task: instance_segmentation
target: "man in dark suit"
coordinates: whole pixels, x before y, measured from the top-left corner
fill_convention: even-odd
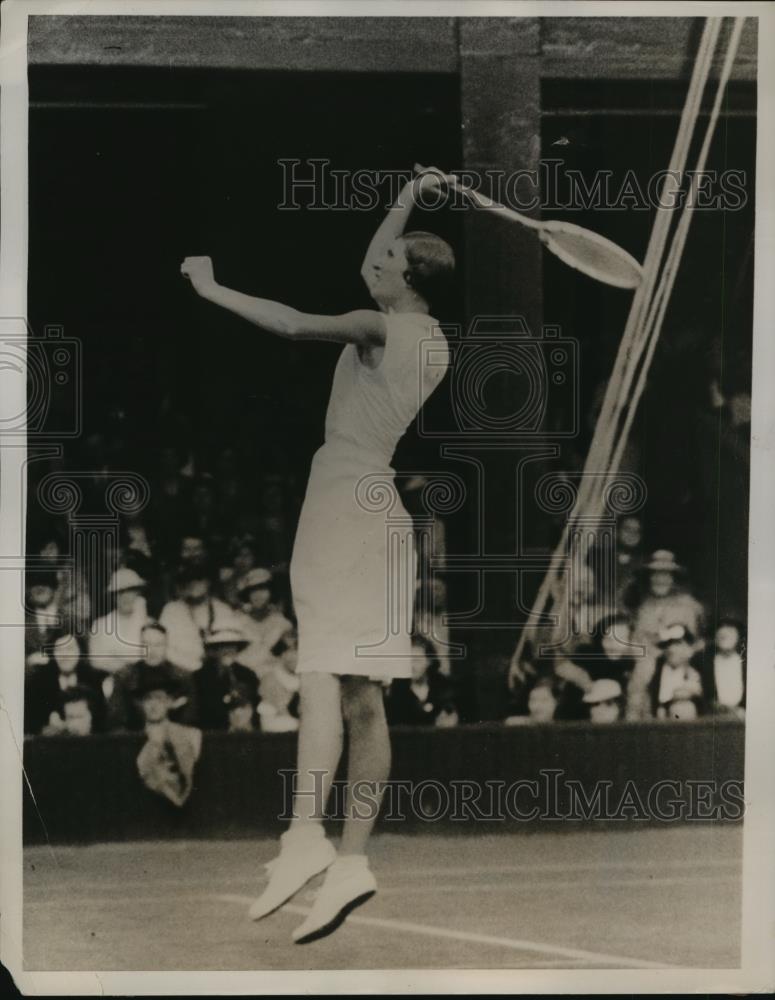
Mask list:
[[[140,642],[145,648],[144,658],[120,668],[112,677],[113,689],[108,698],[107,708],[109,729],[121,729],[140,730],[145,726],[145,718],[141,704],[140,692],[146,689],[148,683],[160,677],[173,683],[177,692],[176,703],[170,708],[170,720],[185,725],[194,725],[197,713],[195,688],[191,673],[170,663],[167,659],[167,633],[165,627],[156,622],[149,622],[141,629]]]
[[[103,730],[105,725],[105,699],[102,686],[106,675],[87,664],[78,640],[68,633],[54,640],[51,656],[45,662],[33,667],[28,671],[25,687],[25,734],[36,734],[61,731],[63,725],[65,695],[76,687],[90,692],[93,721],[93,730],[97,732]]]

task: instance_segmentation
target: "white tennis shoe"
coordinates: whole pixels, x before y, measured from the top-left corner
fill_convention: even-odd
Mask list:
[[[336,851],[332,843],[322,835],[312,836],[290,830],[281,836],[281,848],[279,856],[266,865],[270,880],[265,890],[251,906],[249,910],[249,917],[253,920],[259,920],[279,908],[301,889],[310,879],[327,869],[336,860]]]
[[[370,870],[365,856],[350,856],[337,859],[328,870],[324,881],[316,896],[315,901],[307,918],[292,934],[293,941],[298,944],[310,943],[334,932],[354,909],[372,897],[377,891],[376,879]]]

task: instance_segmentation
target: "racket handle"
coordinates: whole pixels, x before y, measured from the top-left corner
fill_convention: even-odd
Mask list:
[[[461,193],[479,208],[510,219],[532,229],[540,230],[544,228],[542,221],[535,220],[501,204],[496,202],[472,188],[470,185],[464,184],[454,175],[444,175],[450,186]],[[417,173],[422,172],[425,168],[416,163],[413,170]]]

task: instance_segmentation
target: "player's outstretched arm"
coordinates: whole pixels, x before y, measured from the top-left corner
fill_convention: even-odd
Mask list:
[[[363,347],[376,347],[384,345],[386,333],[384,318],[377,310],[360,310],[333,316],[304,313],[278,302],[251,296],[225,287],[217,283],[214,277],[212,262],[209,257],[187,257],[181,266],[181,273],[188,278],[198,295],[241,317],[268,332],[287,339],[330,341],[340,343],[353,343]]]
[[[411,212],[423,193],[438,190],[446,177],[437,167],[426,168],[410,181],[406,183],[375,233],[368,247],[361,269],[361,275],[368,289],[372,291],[376,274],[374,266],[382,260],[388,248],[405,230]]]

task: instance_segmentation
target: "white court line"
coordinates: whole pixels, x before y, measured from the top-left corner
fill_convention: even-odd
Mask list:
[[[699,885],[705,883],[716,885],[742,885],[742,877],[718,876],[710,873],[706,876],[699,875],[689,876],[658,876],[647,878],[621,878],[591,882],[587,879],[579,880],[536,880],[505,884],[470,885],[466,886],[450,885],[391,887],[380,889],[380,894],[420,894],[469,892],[467,893],[500,891],[512,893],[516,890],[535,889],[545,890],[583,888],[589,891],[604,889],[661,887],[675,885]]]
[[[706,876],[657,876],[646,878],[603,880],[592,883],[587,879],[547,880],[543,879],[504,884],[454,885],[449,884],[392,886],[380,889],[380,895],[420,895],[507,892],[512,894],[517,890],[554,890],[583,889],[589,891],[625,888],[662,888],[675,885],[741,885],[741,879],[736,877],[720,876],[710,873]],[[212,891],[205,892],[212,883],[212,879],[199,882],[195,886],[191,883],[178,894],[185,899],[212,898]],[[29,903],[44,902],[46,906],[55,905],[57,901],[51,900],[50,885],[28,886],[27,891]],[[67,898],[61,901],[63,905],[94,902],[94,894],[78,896],[68,892]],[[101,892],[112,892],[125,889],[126,883],[100,885]],[[142,901],[169,900],[169,895],[158,895],[142,893]],[[174,885],[180,890],[180,881],[153,880],[155,886]],[[244,885],[245,878],[227,880],[219,879],[220,884],[230,881]],[[33,899],[36,891],[43,897],[40,901]],[[125,902],[132,902],[135,897],[126,897]]]
[[[390,930],[407,932],[413,934],[506,948],[511,950],[558,956],[607,965],[620,965],[626,968],[647,968],[656,969],[679,968],[672,964],[642,960],[604,953],[593,952],[521,939],[500,937],[472,932],[454,930],[437,926],[394,919],[369,917],[350,914],[347,919],[348,923]],[[249,905],[253,902],[253,897],[225,894],[214,897],[221,901]],[[289,912],[304,916],[309,914],[310,908],[287,904],[278,912]]]
[[[413,877],[422,876],[449,876],[452,872],[456,876],[475,876],[491,874],[499,877],[504,874],[514,874],[557,871],[570,872],[617,870],[671,870],[716,869],[721,867],[736,868],[742,872],[742,858],[710,860],[706,859],[696,859],[678,860],[664,859],[645,861],[634,861],[603,859],[596,861],[581,862],[577,861],[557,862],[502,866],[488,866],[465,868],[454,867],[418,868],[412,871]]]

